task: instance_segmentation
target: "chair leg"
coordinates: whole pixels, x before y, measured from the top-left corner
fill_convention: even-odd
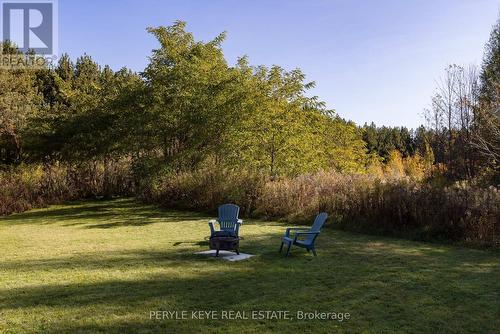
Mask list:
[[[292,243],[288,243],[288,248],[285,256],[288,257],[289,253],[290,255],[290,251],[292,244]]]
[[[315,248],[313,248],[311,249],[315,257],[317,256],[317,254],[315,250]]]
[[[281,245],[279,249],[279,253],[281,253],[283,248],[284,242],[281,242]]]

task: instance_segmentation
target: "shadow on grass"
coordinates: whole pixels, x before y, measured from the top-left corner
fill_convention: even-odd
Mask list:
[[[68,220],[78,218],[106,217],[113,214],[116,210],[124,209],[141,210],[147,209],[143,207],[134,206],[135,202],[133,199],[116,199],[118,200],[104,201],[84,201],[70,202],[65,205],[65,207],[53,206],[43,209],[38,209],[22,213],[13,214],[5,217],[0,217],[0,221],[18,222],[20,223],[43,219]]]
[[[371,318],[386,319],[391,314],[398,314],[397,319],[414,319],[445,326],[448,321],[461,317],[467,318],[472,313],[485,313],[475,309],[486,302],[492,311],[499,303],[495,294],[500,267],[494,263],[499,259],[492,254],[461,253],[460,249],[452,249],[447,252],[433,252],[424,247],[412,256],[401,253],[398,245],[383,248],[367,243],[365,238],[357,238],[335,233],[326,233],[322,237],[338,239],[332,242],[329,238],[319,249],[321,255],[315,258],[296,248],[289,259],[278,255],[277,235],[273,234],[246,241],[244,247],[259,256],[246,261],[231,263],[193,254],[194,249],[185,249],[181,252],[144,250],[108,252],[103,255],[92,254],[87,256],[18,262],[2,263],[1,270],[52,271],[73,269],[136,272],[144,268],[167,268],[166,273],[157,272],[138,277],[79,283],[49,284],[1,290],[0,311],[41,307],[46,310],[59,309],[73,309],[77,312],[90,312],[89,317],[112,309],[116,317],[109,323],[75,323],[64,318],[49,323],[43,332],[52,333],[83,331],[127,332],[173,328],[188,332],[193,330],[193,326],[171,321],[156,322],[149,319],[149,310],[242,310],[283,309],[292,310],[311,309],[335,309],[353,312],[357,315],[369,313]],[[202,322],[195,326],[227,326],[224,321]],[[452,313],[429,312],[428,307],[454,309]],[[389,330],[393,323],[377,323],[378,329]],[[470,271],[470,266],[476,268],[482,265],[487,269],[482,272]],[[120,320],[119,315],[129,315],[132,320]],[[331,330],[330,324],[323,323],[319,328]],[[303,324],[305,331],[312,324]]]
[[[83,228],[96,229],[104,229],[131,226],[142,226],[156,223],[169,222],[180,222],[189,220],[206,219],[211,219],[201,213],[186,212],[171,210],[165,210],[153,205],[146,205],[130,198],[107,201],[81,201],[68,203],[69,207],[60,207],[56,206],[12,215],[4,217],[0,217],[0,224],[52,224],[65,223],[61,226],[73,226],[84,225]],[[119,219],[125,216],[127,219]],[[114,221],[117,217],[119,221]]]
[[[209,246],[209,241],[207,240],[204,240],[200,241],[195,241],[197,242],[189,241],[180,241],[173,243],[173,246],[177,246],[185,244],[191,245],[202,246]]]

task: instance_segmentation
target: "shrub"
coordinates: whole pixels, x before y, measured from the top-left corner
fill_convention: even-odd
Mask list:
[[[236,203],[241,207],[242,213],[248,216],[253,212],[256,207],[256,203],[261,194],[264,183],[264,177],[258,173],[241,170],[237,172],[233,172],[227,169],[220,168],[214,164],[209,164],[204,167],[193,172],[189,172],[169,173],[153,178],[150,185],[145,187],[141,196],[143,200],[150,202],[158,203],[164,206],[182,209],[200,210],[214,213],[220,204],[229,202]]]

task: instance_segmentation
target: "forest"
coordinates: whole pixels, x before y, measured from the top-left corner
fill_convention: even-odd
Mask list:
[[[241,206],[246,216],[305,222],[321,210],[331,213],[333,227],[354,231],[398,236],[412,239],[460,243],[473,246],[496,247],[500,246],[500,111],[500,22],[494,26],[480,66],[452,64],[445,69],[425,112],[425,123],[416,129],[357,124],[326,108],[322,99],[309,93],[314,86],[300,69],[287,70],[279,66],[253,66],[247,56],[240,57],[235,65],[230,65],[223,54],[224,32],[207,42],[196,40],[181,20],[171,25],[146,29],[158,40],[158,48],[152,50],[147,67],[139,74],[126,68],[115,71],[108,66],[97,64],[89,54],[75,59],[62,55],[57,64],[38,69],[21,68],[0,70],[0,214],[4,215],[69,200],[131,196],[166,207],[211,212],[222,202],[232,202]],[[4,54],[18,54],[16,47],[6,41],[1,46]]]

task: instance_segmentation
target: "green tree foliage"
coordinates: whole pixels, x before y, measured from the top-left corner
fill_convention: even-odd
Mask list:
[[[26,152],[23,158],[31,160],[81,162],[98,159],[106,161],[120,157],[128,157],[132,160],[137,172],[143,176],[154,175],[161,169],[173,171],[193,170],[208,163],[214,163],[225,168],[241,170],[259,170],[272,177],[312,172],[322,169],[334,169],[341,172],[364,172],[369,161],[361,131],[351,122],[344,121],[332,111],[326,110],[323,102],[308,94],[315,82],[306,82],[304,73],[298,69],[288,71],[278,66],[250,66],[247,57],[241,57],[234,66],[228,65],[221,47],[225,37],[225,32],[206,42],[198,41],[185,29],[186,23],[179,21],[170,26],[147,29],[158,39],[159,47],[152,51],[149,64],[142,73],[136,74],[124,68],[116,72],[107,66],[102,67],[86,54],[73,62],[68,55],[63,55],[56,66],[26,73],[16,86],[11,83],[22,74],[2,71],[2,81],[6,87],[4,97],[12,89],[12,99],[21,97],[38,105],[23,104],[23,112],[4,108],[2,125],[2,145],[6,147],[7,141],[14,142],[16,160],[20,159],[23,144]],[[24,141],[19,140],[22,128]]]
[[[170,167],[177,169],[195,168],[207,159],[214,159],[218,164],[236,168],[245,168],[265,170],[272,176],[298,173],[334,167],[340,170],[361,170],[365,163],[365,148],[360,136],[354,126],[328,116],[322,102],[306,95],[308,89],[312,88],[315,83],[306,83],[304,74],[299,70],[286,71],[278,66],[269,68],[262,66],[254,67],[249,65],[246,57],[242,57],[235,67],[228,66],[220,46],[226,34],[220,35],[210,42],[196,42],[191,34],[185,31],[185,22],[176,22],[173,26],[148,29],[160,41],[160,48],[152,51],[151,62],[143,73],[146,87],[145,122],[143,128],[152,129],[148,138],[149,147],[157,149]]]
[[[498,21],[493,27],[488,41],[485,47],[485,51],[482,70],[480,77],[482,83],[481,88],[481,97],[486,100],[493,101],[498,100],[498,91],[497,87],[500,81],[500,21]]]
[[[393,165],[395,161],[408,161],[406,170],[429,170],[433,163],[446,164],[453,178],[472,177],[480,167],[473,145],[481,151],[492,169],[497,168],[496,155],[498,145],[498,101],[497,97],[500,50],[498,23],[494,29],[489,43],[481,76],[481,103],[477,103],[477,82],[474,70],[451,65],[438,93],[433,97],[429,128],[420,127],[414,131],[403,127],[378,127],[372,124],[361,127],[344,120],[331,111],[316,97],[309,94],[315,82],[307,82],[304,73],[298,69],[287,70],[275,65],[270,67],[250,65],[246,56],[240,58],[234,66],[228,65],[222,49],[225,32],[208,42],[198,41],[187,31],[185,22],[179,21],[170,26],[147,29],[158,41],[159,47],[152,51],[149,63],[141,74],[134,73],[125,68],[115,72],[108,66],[101,66],[86,54],[73,61],[64,54],[55,67],[29,71],[1,71],[0,142],[1,161],[8,164],[26,160],[61,161],[78,162],[128,158],[141,176],[152,176],[162,169],[168,171],[194,170],[208,163],[235,170],[259,170],[272,177],[331,169],[344,173],[360,173],[393,169],[399,176],[401,168],[384,167],[381,163]],[[4,42],[3,53],[16,53],[15,47]],[[402,158],[396,159],[396,150]],[[415,161],[405,160],[413,156]]]
[[[497,181],[500,181],[500,141],[500,21],[497,21],[491,32],[490,38],[485,48],[485,54],[482,69],[480,76],[481,87],[480,92],[480,105],[476,113],[476,131],[473,143],[476,149],[479,149],[488,167],[497,173]]]
[[[44,107],[35,86],[35,77],[32,71],[24,69],[11,70],[11,69],[0,68],[0,162],[8,164],[21,162],[23,148],[23,133],[25,132],[31,118],[39,112]],[[5,54],[18,54],[13,46],[9,43],[2,43],[0,46]]]
[[[251,68],[246,64],[246,59],[241,59],[237,69],[245,83],[244,98],[238,119],[233,131],[229,131],[232,135],[225,141],[222,147],[228,163],[240,168],[254,168],[268,171],[271,176],[286,174],[294,174],[327,167],[327,147],[334,148],[334,142],[325,140],[332,128],[332,120],[323,114],[322,103],[317,101],[316,97],[310,98],[305,96],[306,91],[313,86],[313,83],[304,83],[305,76],[299,69],[288,72],[277,66],[269,68],[262,66]]]
[[[135,92],[142,83],[139,76],[126,69],[114,72],[107,65],[102,69],[88,56],[79,57],[75,66],[67,55],[63,55],[55,69],[47,69],[39,71],[37,85],[42,94],[47,106],[46,110],[35,117],[31,120],[27,148],[35,159],[54,159],[72,161],[84,161],[89,159],[106,157],[110,154],[128,152],[123,148],[128,137],[125,133],[131,128],[123,128],[130,125],[123,121],[122,114],[133,115],[134,104],[130,104],[125,113],[123,104],[136,95],[131,94],[131,88]]]
[[[177,22],[172,26],[147,29],[160,41],[160,48],[153,51],[150,62],[143,74],[146,87],[146,97],[144,127],[150,131],[146,137],[151,148],[158,148],[166,161],[171,163],[177,168],[194,167],[201,162],[230,134],[227,130],[238,120],[240,110],[237,83],[238,77],[236,72],[229,69],[222,52],[220,45],[224,39],[224,33],[207,43],[195,41],[192,35],[184,30],[185,22]]]
[[[416,149],[416,141],[418,141],[418,134],[415,134],[410,130],[405,127],[385,127],[387,126],[377,127],[373,122],[369,125],[365,124],[362,129],[363,133],[363,139],[367,144],[368,152],[377,154],[382,157],[386,162],[393,150],[397,150],[405,157],[414,154]]]

